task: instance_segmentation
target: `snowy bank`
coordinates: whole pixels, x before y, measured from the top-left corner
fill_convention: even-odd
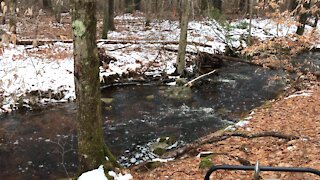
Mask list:
[[[98,167],[100,168],[94,170],[83,173],[78,179],[79,180],[107,180],[107,178],[104,172],[104,169],[102,165]],[[126,174],[122,175],[121,173],[118,174],[113,171],[110,171],[108,172],[109,176],[110,176],[114,178],[114,180],[131,180],[133,178],[131,174]]]
[[[33,48],[29,46],[5,47],[0,54],[0,113],[14,110],[19,103],[27,106],[34,103],[66,102],[75,99],[75,92],[73,70],[72,44],[55,43],[48,45],[44,45],[37,48]],[[126,22],[119,24],[125,27],[123,31],[113,31],[109,33],[109,40],[128,40],[145,41],[145,43],[111,44],[105,44],[101,41],[97,46],[106,50],[106,54],[117,59],[108,63],[107,67],[100,67],[100,73],[101,78],[116,74],[120,75],[136,72],[151,76],[160,76],[164,73],[169,75],[175,71],[176,53],[165,51],[162,47],[168,47],[177,49],[178,45],[167,45],[160,43],[148,44],[147,41],[178,41],[180,31],[178,27],[178,22],[172,21],[156,21],[152,22],[150,28],[146,28],[139,23],[133,23],[130,21],[141,21],[144,17],[135,17],[129,14],[127,14],[115,19]],[[190,21],[188,29],[188,42],[194,42],[204,44],[205,46],[190,44],[186,47],[188,51],[201,51],[211,53],[218,51],[224,52],[227,44],[233,47],[246,46],[244,38],[248,33],[248,20],[242,20],[230,23],[231,28],[227,28],[222,26],[213,20],[206,20],[202,21]],[[269,19],[254,19],[253,24],[252,35],[262,41],[269,38],[284,36],[295,33],[296,29],[295,25],[280,25]],[[307,32],[313,28],[306,26]],[[38,94],[41,98],[33,96],[31,94]],[[187,56],[187,60],[191,60],[192,56]],[[317,29],[319,33],[320,26],[318,25]]]

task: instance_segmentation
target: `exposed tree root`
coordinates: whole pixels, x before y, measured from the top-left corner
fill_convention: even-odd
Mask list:
[[[204,144],[208,144],[217,142],[225,140],[231,137],[240,137],[250,139],[264,137],[272,137],[282,139],[284,139],[288,141],[296,139],[300,138],[299,137],[292,135],[286,135],[279,132],[264,132],[253,134],[248,134],[241,132],[235,132],[233,133],[226,133],[219,135],[214,135],[216,134],[206,136],[195,141],[183,147],[173,151],[171,151],[163,155],[163,158],[167,158],[171,157],[175,158],[179,158],[191,151],[198,148],[200,146]]]

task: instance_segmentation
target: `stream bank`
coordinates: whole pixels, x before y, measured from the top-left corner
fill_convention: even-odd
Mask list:
[[[207,136],[213,138],[230,131],[236,133],[242,133],[250,135],[258,133],[271,132],[276,132],[288,135],[298,136],[298,139],[288,140],[272,137],[264,137],[248,139],[241,137],[233,137],[213,143],[205,143],[190,151],[184,155],[184,158],[163,164],[157,168],[152,170],[147,170],[143,167],[132,167],[132,173],[135,179],[203,179],[208,168],[213,165],[229,164],[230,165],[254,165],[258,159],[261,166],[309,167],[311,168],[320,169],[319,147],[320,137],[318,132],[320,131],[320,82],[314,79],[304,79],[296,89],[261,107],[254,109],[247,119],[250,122],[243,126],[237,126],[233,129],[222,131]],[[319,179],[315,176],[310,174],[261,172],[263,178],[284,179]],[[250,179],[252,176],[252,172],[238,171],[218,171],[210,176],[220,179]],[[210,152],[209,155],[202,158],[196,156],[201,152]]]
[[[136,85],[116,86],[110,87],[102,91],[105,100],[103,105],[105,121],[104,128],[108,144],[124,166],[128,166],[136,164],[155,158],[149,148],[159,137],[175,136],[178,147],[191,142],[198,138],[232,124],[252,109],[261,105],[267,100],[272,99],[280,93],[287,84],[290,76],[285,76],[286,72],[267,69],[236,63],[221,68],[219,74],[215,74],[200,82],[200,86],[185,92],[186,98],[179,98],[174,94],[170,95],[175,87],[149,85],[149,86]],[[15,111],[12,114],[0,117],[1,156],[1,177],[27,179],[40,178],[53,179],[66,176],[66,172],[71,175],[76,172],[77,165],[76,150],[76,143],[75,117],[76,109],[73,102],[45,110],[20,113]]]

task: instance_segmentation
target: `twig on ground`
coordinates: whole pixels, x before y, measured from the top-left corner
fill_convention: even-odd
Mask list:
[[[241,132],[235,132],[233,133],[224,133],[220,135],[214,135],[216,134],[206,136],[195,141],[181,148],[174,151],[169,152],[163,155],[163,158],[167,158],[171,157],[177,158],[181,157],[194,149],[195,149],[204,144],[213,143],[225,140],[231,137],[240,137],[250,139],[258,138],[263,137],[272,137],[277,138],[284,139],[288,141],[296,139],[300,138],[299,137],[292,135],[286,135],[282,133],[278,132],[262,132],[254,134],[248,134]]]

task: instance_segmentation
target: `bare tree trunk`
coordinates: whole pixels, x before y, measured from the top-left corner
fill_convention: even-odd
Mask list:
[[[312,23],[312,27],[316,28],[317,27],[320,14],[320,1],[316,2],[314,5],[316,8],[316,10],[313,15],[315,16],[315,19],[313,25]]]
[[[316,15],[315,20],[312,26],[315,28],[317,27],[319,18],[319,15]]]
[[[103,26],[102,33],[102,39],[107,39],[107,35],[109,30],[112,31],[116,30],[115,29],[114,18],[114,0],[106,0],[106,2],[103,2],[104,6]]]
[[[141,9],[141,0],[134,0],[134,9],[140,11]]]
[[[103,39],[107,39],[108,38],[109,24],[109,14],[110,16],[109,9],[109,0],[107,0],[103,2],[103,8],[104,6],[103,11],[104,11],[103,14],[103,21],[102,36],[101,38]]]
[[[114,0],[109,0],[109,30],[113,31],[116,30],[114,20],[115,15],[115,11],[114,7],[115,5]]]
[[[125,0],[124,4],[125,8],[125,13],[132,13],[134,9],[133,5],[134,7],[134,3],[133,0]]]
[[[288,0],[289,2],[288,3],[288,7],[289,11],[291,11],[295,10],[298,5],[298,4],[297,0]]]
[[[4,25],[6,22],[6,15],[8,12],[8,5],[4,2],[6,1],[2,1],[0,2],[1,4],[1,8],[0,6],[2,15],[0,18],[2,18],[0,20],[0,24]]]
[[[240,11],[245,13],[246,15],[249,11],[249,1],[251,0],[244,0],[240,1]]]
[[[217,9],[221,12],[222,10],[222,0],[212,0],[212,3],[213,7]]]
[[[53,7],[55,18],[55,20],[59,23],[61,23],[61,14],[63,3],[64,3],[63,0],[56,0],[55,3],[54,7]]]
[[[145,26],[150,26],[151,21],[151,17],[152,5],[152,0],[146,0],[146,9],[145,7],[146,11],[146,17]]]
[[[100,93],[99,70],[99,62],[97,54],[96,35],[96,27],[97,21],[95,16],[96,8],[96,1],[78,0],[74,0],[74,6],[72,23],[74,39],[74,73],[76,90],[77,104],[78,110],[77,114],[78,130],[78,147],[79,169],[79,174],[89,170],[97,168],[99,165],[103,164],[106,169],[112,169],[113,165],[117,165],[115,159],[110,152],[104,141],[104,134],[102,128],[101,106]],[[106,155],[110,160],[106,160]]]
[[[17,4],[17,0],[10,0],[12,1],[7,1],[9,16],[9,32],[13,33],[14,34],[18,33],[16,31],[16,26],[17,20],[16,15],[17,17],[16,10]]]
[[[52,11],[52,4],[51,0],[42,0],[43,8],[43,9],[47,10]]]
[[[176,63],[177,67],[177,70],[178,74],[182,74],[184,70],[186,65],[185,54],[186,53],[187,37],[188,20],[189,14],[189,4],[190,4],[189,0],[182,0],[182,8],[181,27],[180,36],[178,54]]]
[[[297,28],[296,34],[301,35],[303,35],[305,28],[305,26],[307,22],[307,20],[310,15],[310,13],[308,12],[304,12],[309,10],[311,5],[311,2],[307,0],[304,1],[303,3],[302,1],[304,10],[301,11],[305,11],[301,13],[299,17],[299,24]]]
[[[250,5],[249,10],[249,33],[247,42],[249,46],[250,45],[252,44],[252,35],[251,37],[252,33],[252,24],[253,10],[253,0],[249,0]]]

